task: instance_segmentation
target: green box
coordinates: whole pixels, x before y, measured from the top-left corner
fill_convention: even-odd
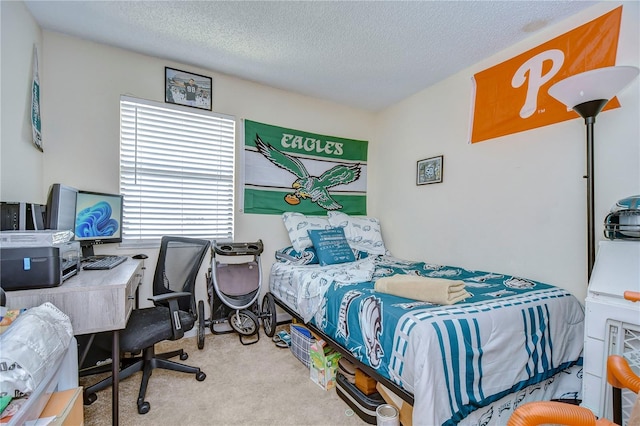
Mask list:
[[[336,373],[338,368],[338,364],[341,354],[337,352],[331,347],[326,344],[323,340],[318,340],[310,346],[310,378],[313,381],[326,391],[336,386]]]

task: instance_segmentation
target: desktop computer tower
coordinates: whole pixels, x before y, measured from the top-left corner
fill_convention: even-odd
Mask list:
[[[77,341],[78,349],[79,362],[78,372],[80,377],[109,372],[112,370],[112,332],[100,332],[93,335],[83,335],[75,336]],[[135,356],[140,356],[141,352],[134,354],[126,354],[120,358],[121,368],[125,368],[136,360]],[[84,356],[84,359],[80,358]]]
[[[79,366],[79,375],[84,376],[102,373],[111,371],[112,359],[112,332],[101,332],[93,335],[84,335],[76,336],[78,347],[78,354],[81,358],[84,354],[84,359],[80,359],[81,363]]]
[[[46,207],[47,206],[33,203],[19,202],[0,202],[0,230],[4,231],[8,230],[12,231],[23,230],[44,230]]]

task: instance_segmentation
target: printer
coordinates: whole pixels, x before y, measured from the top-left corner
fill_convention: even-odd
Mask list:
[[[81,267],[81,250],[79,241],[68,241],[69,238],[60,238],[60,234],[49,231],[12,231],[0,233],[0,287],[6,291],[43,288],[59,286],[67,279],[78,273]]]

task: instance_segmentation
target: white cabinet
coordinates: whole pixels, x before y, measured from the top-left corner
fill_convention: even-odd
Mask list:
[[[606,377],[606,360],[609,354],[619,354],[625,357],[634,371],[640,375],[640,302],[635,303],[624,299],[624,291],[640,291],[640,241],[613,240],[600,242],[596,260],[589,285],[588,293],[585,303],[585,342],[582,399],[582,405],[594,412],[597,416],[612,419],[612,393]],[[625,423],[636,396],[629,391],[623,391],[623,423]]]

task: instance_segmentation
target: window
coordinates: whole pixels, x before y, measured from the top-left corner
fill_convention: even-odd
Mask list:
[[[123,219],[123,245],[155,242],[165,235],[179,235],[198,238],[233,240],[234,173],[235,117],[207,112],[189,111],[185,108],[122,96],[120,101],[121,137],[120,160],[120,191],[124,196]]]

